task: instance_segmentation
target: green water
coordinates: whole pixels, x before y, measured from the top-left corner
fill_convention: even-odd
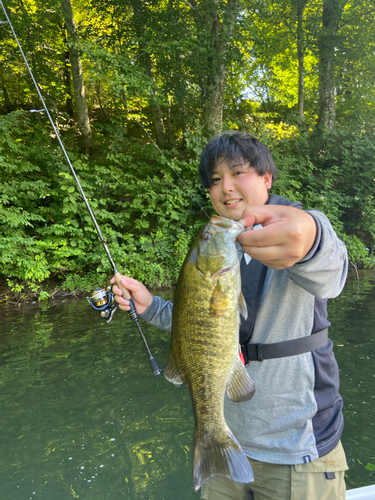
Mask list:
[[[359,272],[359,286],[353,271],[351,273],[343,292],[338,299],[330,301],[329,308],[329,318],[332,323],[330,334],[335,346],[334,352],[339,365],[341,386],[340,392],[344,400],[344,410],[345,426],[342,440],[346,451],[349,468],[346,478],[348,489],[375,483],[375,470],[370,470],[375,468],[375,399],[375,272]]]
[[[127,499],[132,500],[191,500],[200,498],[192,488],[192,442],[193,420],[189,394],[185,388],[177,389],[162,377],[154,378],[150,371],[147,357],[138,333],[127,314],[117,311],[112,322],[107,324],[82,300],[69,300],[65,302],[52,302],[42,307],[37,304],[1,307],[0,334],[0,500],[65,500],[77,498],[85,500]],[[330,303],[331,336],[341,371],[341,392],[344,398],[346,426],[343,437],[350,467],[347,477],[348,488],[375,483],[375,474],[367,464],[375,464],[375,399],[375,331],[375,273],[360,273],[359,293],[353,272],[342,295]],[[165,368],[169,347],[169,335],[142,322],[151,350]]]

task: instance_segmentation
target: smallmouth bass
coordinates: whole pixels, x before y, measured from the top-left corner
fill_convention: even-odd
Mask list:
[[[210,477],[217,475],[225,476],[237,482],[246,483],[253,481],[253,471],[241,447],[226,424],[224,416],[224,399],[226,390],[232,401],[245,401],[251,399],[255,391],[253,383],[239,357],[239,335],[240,313],[247,318],[247,309],[241,290],[240,266],[234,241],[246,228],[241,224],[230,219],[214,216],[201,232],[190,250],[181,269],[174,297],[171,347],[165,375],[166,379],[178,386],[185,384],[189,389],[192,400],[195,418],[194,445],[194,466],[193,481],[196,492]]]

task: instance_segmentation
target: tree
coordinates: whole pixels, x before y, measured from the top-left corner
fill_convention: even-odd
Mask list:
[[[304,15],[304,10],[308,0],[297,0],[297,47],[298,69],[298,115],[301,122],[305,122],[304,113],[304,87],[305,69],[304,62],[305,48],[304,44],[305,40],[304,33],[303,21]]]
[[[223,99],[228,68],[230,64],[229,50],[231,45],[233,30],[238,16],[239,0],[229,0],[225,2],[218,0],[194,0],[186,2],[195,21],[197,32],[198,42],[201,46],[198,62],[200,69],[196,68],[200,85],[203,111],[202,122],[204,130],[209,136],[221,131],[223,122]]]
[[[366,121],[373,115],[375,98],[374,80],[375,76],[375,54],[372,48],[375,37],[375,8],[372,0],[356,0],[344,10],[340,24],[338,46],[335,57],[336,61],[336,109],[337,119],[342,123],[346,123],[350,120],[367,117]]]
[[[78,45],[78,37],[76,25],[74,18],[72,6],[70,0],[61,0],[62,11],[68,34],[69,44],[69,55],[73,79],[73,84],[79,130],[82,138],[82,145],[85,150],[88,149],[91,139],[91,131],[89,113],[85,93],[84,81],[81,62]]]
[[[133,20],[138,39],[139,49],[140,54],[139,56],[143,62],[145,72],[152,82],[154,95],[151,98],[151,109],[152,119],[156,140],[157,143],[161,146],[165,145],[166,141],[166,136],[162,112],[157,100],[158,93],[154,75],[153,67],[150,53],[143,39],[143,34],[146,30],[145,21],[145,13],[141,3],[137,0],[132,0],[132,5],[134,13]]]
[[[317,126],[319,133],[325,129],[331,130],[334,129],[336,112],[335,105],[335,50],[337,39],[337,33],[343,10],[347,0],[323,0],[322,27],[318,42],[319,50],[319,112]]]
[[[1,67],[0,70],[0,87],[3,93],[4,105],[3,104],[4,112],[6,113],[10,113],[13,108],[9,95],[5,81],[3,69]]]

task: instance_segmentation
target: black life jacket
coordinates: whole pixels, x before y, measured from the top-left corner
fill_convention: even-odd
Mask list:
[[[252,259],[248,265],[246,262],[245,257],[243,257],[240,265],[241,279],[242,284],[241,289],[247,305],[248,313],[248,317],[246,321],[241,315],[240,336],[240,343],[243,345],[250,344],[253,333],[257,311],[258,311],[259,303],[267,270],[267,266],[254,259]],[[270,195],[269,199],[266,205],[280,205],[289,206],[301,209],[302,207],[302,202],[293,202],[283,197],[276,195]]]

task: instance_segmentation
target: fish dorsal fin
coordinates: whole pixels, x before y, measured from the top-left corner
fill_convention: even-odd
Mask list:
[[[248,316],[248,311],[246,302],[244,296],[241,292],[239,296],[239,311],[240,313],[243,317],[246,320]]]
[[[227,392],[229,397],[232,401],[239,402],[246,401],[250,400],[253,396],[255,392],[255,388],[254,384],[241,361],[238,355],[238,360],[235,364],[235,369],[231,380],[227,388]]]
[[[179,371],[176,364],[175,359],[171,349],[169,356],[167,366],[164,374],[166,379],[170,382],[177,386],[181,386],[184,382],[182,376]]]

